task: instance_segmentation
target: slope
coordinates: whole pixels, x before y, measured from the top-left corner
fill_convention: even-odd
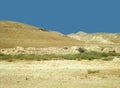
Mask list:
[[[90,43],[101,44],[115,44],[120,43],[120,34],[118,33],[89,33],[91,34],[83,32],[79,32],[75,34],[73,34],[73,33],[68,35],[68,36],[73,38],[77,40],[86,41],[86,43]]]
[[[44,29],[32,26],[17,22],[9,21],[0,21],[0,48],[9,48],[18,46],[27,47],[58,47],[65,46],[80,45],[80,43],[76,40],[69,37],[60,33],[51,31],[48,31]]]

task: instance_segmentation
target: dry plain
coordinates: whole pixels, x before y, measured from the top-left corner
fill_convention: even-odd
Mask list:
[[[103,61],[99,60],[89,61],[84,60],[80,61],[68,60],[60,60],[42,61],[15,61],[11,62],[3,61],[0,62],[0,88],[120,88],[120,58],[119,60],[118,58],[111,61]]]

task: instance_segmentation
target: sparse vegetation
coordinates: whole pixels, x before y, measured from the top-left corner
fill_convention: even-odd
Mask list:
[[[54,47],[68,46],[77,45],[81,45],[78,41],[72,38],[66,37],[67,35],[66,36],[57,32],[50,31],[43,28],[40,28],[36,27],[21,23],[17,22],[9,21],[0,21],[0,48],[9,48],[18,46],[27,47]]]
[[[10,55],[0,54],[0,60],[9,60],[7,61],[12,62],[14,60],[35,60],[39,61],[44,60],[63,60],[61,59],[70,60],[84,60],[82,59],[86,60],[90,60],[99,59],[106,61],[109,61],[113,59],[114,56],[120,56],[120,54],[119,53],[115,53],[113,57],[113,54],[109,53],[101,52],[103,53],[97,52],[83,52],[85,53],[73,54],[60,55],[50,54],[39,55],[29,54],[24,54],[14,55]]]
[[[87,70],[88,74],[93,74],[101,72],[98,70],[89,70],[91,69]]]
[[[77,50],[81,53],[84,53],[86,51],[82,48],[80,48]]]
[[[110,57],[105,57],[101,59],[105,61],[110,61],[114,59]]]

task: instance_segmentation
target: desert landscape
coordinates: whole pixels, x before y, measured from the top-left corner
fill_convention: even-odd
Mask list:
[[[75,88],[73,87],[80,88],[119,88],[120,84],[120,60],[118,59],[117,59],[113,61],[106,61],[108,62],[102,61],[73,61],[65,60],[39,61],[32,61],[6,62],[4,61],[0,62],[0,88]]]
[[[82,32],[67,34],[67,35],[57,32],[44,29],[17,22],[9,21],[0,21],[0,88],[120,88],[120,33],[115,33],[111,34],[107,33],[96,33],[90,34]]]

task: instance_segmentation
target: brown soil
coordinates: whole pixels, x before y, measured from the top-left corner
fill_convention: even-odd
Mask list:
[[[16,22],[8,21],[0,21],[0,48],[9,48],[18,46],[27,47],[57,47],[66,46],[81,45],[80,41],[78,41],[75,39],[69,37],[58,32],[48,31],[44,31],[44,29],[35,27],[33,26],[28,25]]]

